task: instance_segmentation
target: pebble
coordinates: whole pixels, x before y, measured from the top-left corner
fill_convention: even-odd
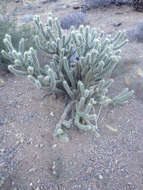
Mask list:
[[[37,181],[38,185],[40,183],[40,179],[38,179]]]
[[[50,112],[50,116],[54,117],[54,113],[52,112]]]
[[[24,94],[23,92],[18,92],[17,97],[18,97]]]
[[[0,149],[0,151],[2,154],[5,150],[6,149]]]
[[[57,144],[55,144],[53,145],[52,146],[53,149],[57,147]]]
[[[90,166],[87,170],[87,173],[91,173],[93,168],[91,167]]]
[[[79,27],[80,25],[85,23],[85,14],[81,12],[76,12],[65,16],[61,21],[61,27],[64,29],[68,29],[72,26]]]
[[[140,43],[143,43],[143,22],[138,22],[140,23],[137,23],[135,27],[130,30],[126,32],[129,40],[132,42],[132,41],[136,41]]]
[[[4,82],[4,80],[0,79],[0,84],[3,84]]]
[[[138,67],[136,72],[139,77],[143,78],[143,70],[142,69]]]
[[[35,190],[40,190],[39,186],[38,188],[37,186]]]
[[[15,135],[18,142],[20,143],[24,143],[25,137],[24,139],[24,135],[20,133],[16,133]]]
[[[44,144],[39,144],[39,147],[42,148],[44,147]]]
[[[44,144],[37,144],[35,145],[36,149],[37,147],[42,148],[44,147]]]
[[[103,176],[101,174],[97,177],[101,180],[103,179]]]
[[[36,7],[34,4],[30,3],[26,3],[22,6],[27,9],[32,9]]]
[[[31,173],[36,171],[36,168],[32,168],[28,170],[28,173]]]
[[[31,137],[29,140],[28,138],[27,144],[33,144],[33,139]]]

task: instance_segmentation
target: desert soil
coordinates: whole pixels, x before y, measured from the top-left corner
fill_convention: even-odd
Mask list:
[[[62,143],[55,139],[52,135],[56,125],[64,109],[64,102],[63,98],[57,99],[53,96],[42,99],[45,94],[30,83],[26,78],[15,76],[8,74],[0,76],[0,173],[0,179],[5,176],[5,181],[1,188],[3,190],[84,190],[143,190],[143,44],[138,42],[129,42],[122,51],[122,57],[119,65],[112,77],[116,80],[110,90],[111,96],[119,92],[126,87],[136,90],[134,96],[130,98],[129,103],[123,106],[111,107],[102,108],[98,124],[101,137],[98,138],[90,133],[82,133],[74,129],[69,131],[70,141],[67,143]],[[127,30],[135,26],[137,22],[142,21],[143,13],[135,12],[132,7],[124,6],[112,6],[107,8],[92,9],[87,12],[87,23],[98,28],[103,30],[108,33],[113,33],[120,30]],[[44,4],[40,4],[41,8],[28,10],[22,9],[22,4],[13,2],[9,4],[9,11],[13,11],[14,7],[18,7],[20,11],[15,15],[19,20],[24,16],[28,15],[40,14],[44,21],[49,10],[57,16],[61,18],[68,13],[74,11],[73,6],[78,2],[70,0],[66,1],[58,0],[60,1]],[[56,175],[52,172],[55,171]]]

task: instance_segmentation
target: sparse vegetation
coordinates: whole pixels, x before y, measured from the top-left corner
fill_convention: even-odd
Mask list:
[[[33,30],[31,26],[29,25],[24,24],[20,26],[17,26],[17,20],[14,18],[12,18],[6,14],[7,5],[8,1],[5,1],[5,2],[2,7],[0,17],[0,50],[1,52],[3,48],[4,49],[3,39],[6,33],[7,34],[11,35],[12,42],[15,48],[19,47],[18,46],[19,41],[21,38],[21,37],[25,38],[26,42],[26,46],[25,48],[27,49],[32,46],[34,46],[34,41],[32,36]],[[3,57],[0,52],[0,70],[3,71],[8,71],[8,65],[10,60],[8,60],[4,57]]]
[[[0,50],[4,49],[3,39],[6,33],[10,34],[11,36],[12,42],[15,48],[17,48],[19,41],[21,38],[21,36],[23,36],[27,42],[26,45],[26,49],[28,49],[31,45],[34,46],[34,42],[31,35],[28,34],[32,33],[32,28],[29,27],[31,26],[27,26],[25,25],[21,26],[18,28],[16,28],[15,22],[11,20],[7,20],[5,19],[1,22],[0,23]],[[10,60],[7,59],[0,54],[0,70],[4,70],[8,71],[8,65],[10,64]]]

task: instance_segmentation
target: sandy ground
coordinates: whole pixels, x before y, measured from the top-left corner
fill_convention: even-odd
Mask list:
[[[107,107],[102,109],[100,117],[99,126],[101,137],[98,138],[90,133],[83,133],[79,132],[75,129],[69,131],[70,143],[62,143],[53,138],[52,134],[64,108],[64,100],[61,98],[56,100],[53,96],[43,99],[44,93],[31,84],[26,78],[18,77],[8,74],[0,77],[1,81],[0,86],[0,180],[4,175],[6,180],[1,188],[3,190],[8,190],[16,188],[19,190],[143,190],[143,94],[143,44],[134,42],[129,44],[123,49],[122,56],[119,66],[113,75],[115,82],[111,89],[111,94],[116,94],[126,87],[128,87],[135,90],[135,94],[130,100],[128,104],[121,107]],[[103,30],[108,33],[111,33],[120,30],[127,30],[135,26],[137,22],[142,20],[143,14],[136,12],[130,7],[125,6],[119,7],[112,6],[108,8],[96,9],[87,12],[87,23]],[[41,6],[39,13],[44,20],[48,11],[52,10],[55,15],[61,17],[72,11],[72,7],[75,1],[59,1],[55,3],[48,3]],[[11,3],[8,8],[11,10],[16,6],[22,6],[19,4]],[[35,14],[32,10],[23,13],[24,15]],[[53,173],[53,166],[55,166],[56,176]],[[19,14],[17,16],[19,19],[23,16]],[[62,7],[57,10],[56,7]]]

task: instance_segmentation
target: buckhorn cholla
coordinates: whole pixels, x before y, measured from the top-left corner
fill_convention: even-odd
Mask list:
[[[75,126],[81,130],[86,131],[91,131],[98,135],[97,128],[97,115],[95,112],[95,107],[110,104],[123,104],[127,102],[128,97],[132,95],[133,91],[126,89],[117,96],[111,99],[107,96],[108,90],[113,81],[110,77],[120,58],[120,48],[127,43],[124,33],[120,32],[112,39],[111,36],[106,36],[102,33],[97,32],[96,29],[89,26],[85,27],[81,25],[77,30],[72,26],[68,32],[68,33],[62,30],[58,19],[53,17],[49,12],[46,25],[42,24],[38,16],[35,17],[35,23],[37,27],[37,35],[34,37],[38,48],[42,50],[52,57],[49,63],[43,67],[40,66],[35,50],[31,48],[27,51],[24,50],[24,39],[20,39],[18,51],[13,46],[9,35],[5,35],[4,43],[7,49],[6,51],[2,50],[2,54],[9,59],[12,63],[8,68],[13,73],[19,75],[25,75],[39,88],[48,92],[49,94],[64,95],[68,98],[68,102],[63,114],[54,131],[54,136],[63,141],[68,141],[69,139],[65,129],[69,129],[71,126]]]

